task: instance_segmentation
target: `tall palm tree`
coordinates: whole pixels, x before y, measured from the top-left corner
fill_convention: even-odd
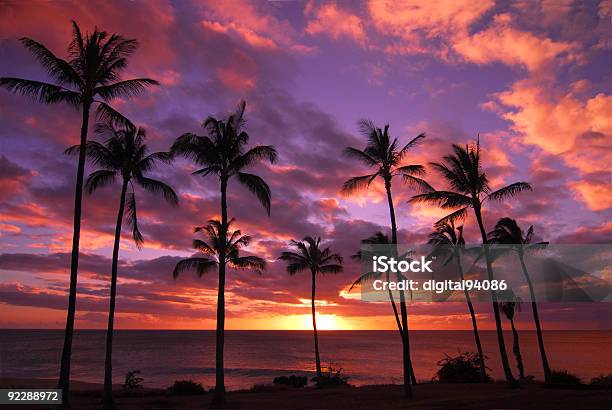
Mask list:
[[[235,269],[253,269],[260,273],[266,268],[266,260],[256,256],[240,256],[240,250],[248,246],[251,241],[251,236],[243,235],[240,230],[229,230],[236,219],[231,219],[224,224],[218,220],[209,220],[207,225],[193,228],[195,233],[204,233],[209,241],[194,239],[193,246],[201,255],[188,258],[178,262],[173,272],[174,280],[184,271],[194,269],[199,277],[217,268],[220,276],[225,274],[225,266]],[[222,351],[221,345],[221,363],[217,355],[217,387],[215,389],[215,400],[223,400],[225,394],[217,395],[217,388],[221,388],[224,394],[223,374]],[[219,281],[218,295],[222,295],[224,291],[224,279]],[[217,305],[217,318],[221,310],[222,321],[224,318],[224,305]],[[217,337],[217,352],[219,352],[219,341]],[[217,298],[224,303],[224,297]],[[219,333],[219,325],[217,325],[217,336]],[[218,379],[220,369],[221,380]]]
[[[531,184],[524,182],[516,182],[496,190],[490,188],[486,173],[482,169],[479,140],[475,147],[452,145],[453,153],[444,157],[442,163],[429,163],[433,168],[441,174],[449,186],[449,190],[436,190],[420,194],[413,197],[410,202],[422,202],[435,204],[444,209],[457,209],[437,223],[465,218],[469,208],[473,210],[481,235],[486,263],[488,279],[493,280],[492,260],[490,255],[487,236],[483,221],[482,214],[484,203],[488,200],[500,201],[526,190],[532,191]],[[516,382],[510,369],[504,341],[498,302],[496,294],[492,291],[493,308],[501,359],[504,372],[507,381],[511,386],[515,386]]]
[[[543,369],[546,383],[550,380],[550,375],[551,371],[548,363],[539,316],[534,287],[527,269],[524,258],[525,254],[546,247],[549,242],[538,242],[532,243],[534,232],[533,226],[529,226],[526,235],[515,220],[507,217],[499,220],[492,231],[488,234],[491,242],[506,245],[502,249],[515,251],[519,258],[523,274],[527,283],[530,292],[531,304],[536,330]]]
[[[345,155],[358,160],[367,166],[373,169],[373,173],[351,178],[344,183],[341,191],[345,194],[352,194],[368,187],[379,177],[384,183],[389,211],[392,237],[390,242],[397,245],[397,227],[392,194],[392,181],[394,176],[400,176],[407,185],[420,189],[432,189],[421,177],[426,173],[424,167],[420,165],[402,165],[402,161],[410,149],[414,147],[425,138],[425,134],[420,134],[400,148],[397,138],[392,138],[389,133],[389,124],[385,125],[384,129],[378,128],[369,120],[360,120],[359,125],[360,130],[367,140],[367,144],[363,150],[351,147],[345,148]],[[408,397],[412,396],[411,382],[410,378],[413,373],[410,351],[407,312],[404,291],[399,292],[400,303],[401,321],[400,322],[394,300],[390,299],[399,328],[403,346],[404,394]]]
[[[274,163],[277,157],[276,149],[272,146],[257,146],[247,149],[247,145],[250,137],[244,129],[244,112],[247,104],[243,100],[235,112],[224,119],[209,117],[202,123],[207,135],[203,136],[190,133],[182,134],[172,145],[171,152],[173,156],[182,156],[192,160],[199,166],[204,167],[192,173],[201,176],[214,175],[218,177],[220,182],[221,204],[221,238],[225,237],[228,228],[227,189],[229,180],[234,177],[255,195],[269,215],[271,203],[271,192],[269,187],[263,179],[257,175],[245,172],[246,169],[264,160]],[[225,394],[223,360],[225,309],[225,298],[224,294],[225,282],[226,258],[227,250],[221,246],[219,262],[219,280],[217,314],[216,345],[216,384],[214,401],[220,403],[225,401]]]
[[[123,220],[126,216],[126,223],[132,231],[132,236],[135,243],[140,249],[144,240],[138,228],[135,184],[154,194],[161,194],[165,200],[174,205],[178,205],[178,197],[172,188],[163,182],[147,177],[146,174],[156,166],[158,162],[170,163],[170,154],[163,152],[148,153],[148,149],[145,143],[146,133],[144,128],[138,128],[131,126],[121,129],[116,129],[111,125],[99,124],[95,130],[108,138],[103,145],[95,141],[88,141],[86,145],[86,156],[95,165],[100,168],[89,175],[85,185],[89,194],[102,187],[112,184],[119,178],[121,179],[121,190],[115,232],[112,260],[109,313],[106,340],[105,373],[104,380],[104,408],[115,408],[112,393],[112,356],[114,321],[118,268],[118,260]],[[70,148],[67,152],[76,153],[80,152],[80,146],[76,145]]]
[[[97,113],[100,119],[106,119],[125,124],[127,120],[106,103],[116,97],[129,97],[142,93],[148,86],[157,85],[157,81],[146,78],[120,80],[120,73],[127,66],[128,58],[136,49],[138,45],[136,40],[97,30],[83,35],[77,23],[72,21],[73,33],[72,40],[68,47],[68,56],[66,60],[60,58],[41,43],[26,37],[20,39],[23,46],[31,51],[53,81],[49,83],[19,78],[0,77],[0,86],[20,95],[30,97],[44,104],[64,103],[81,110],[82,119],[80,137],[81,148],[79,155],[76,180],[74,207],[73,236],[70,277],[69,299],[64,343],[62,353],[59,386],[63,391],[63,399],[67,404],[70,374],[70,363],[76,304],[77,274],[78,270],[82,193],[85,162],[85,152],[91,107],[97,104]]]
[[[433,254],[447,257],[446,262],[454,261],[461,280],[464,281],[464,274],[461,259],[462,255],[465,251],[465,241],[463,235],[463,226],[455,227],[453,220],[435,225],[435,229],[429,236],[428,244],[434,245]],[[471,317],[475,341],[480,361],[480,368],[481,376],[483,381],[487,380],[485,361],[478,330],[476,316],[468,289],[464,289],[464,293]]]
[[[321,250],[321,237],[314,238],[307,236],[301,241],[291,240],[290,245],[296,251],[284,251],[278,259],[288,262],[287,271],[291,276],[303,270],[310,270],[311,274],[312,287],[311,292],[311,310],[314,336],[315,360],[317,378],[322,376],[319,352],[315,305],[316,297],[316,278],[317,274],[334,274],[342,272],[343,268],[342,264],[343,260],[341,256],[331,252],[329,246]]]
[[[519,335],[515,326],[514,319],[515,313],[521,309],[521,300],[511,291],[506,291],[503,297],[504,301],[500,303],[500,308],[511,324],[511,328],[513,336],[513,351],[517,364],[517,368],[519,372],[519,377],[521,380],[525,379],[524,367],[521,354],[519,340]]]

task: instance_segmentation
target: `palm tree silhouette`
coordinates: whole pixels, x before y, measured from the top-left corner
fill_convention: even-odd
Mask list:
[[[311,273],[312,286],[311,295],[311,310],[314,335],[315,359],[317,378],[322,376],[319,352],[318,337],[316,323],[315,301],[316,287],[316,274],[335,274],[343,271],[343,261],[341,256],[331,252],[329,246],[321,250],[321,237],[314,238],[307,236],[301,241],[291,240],[290,245],[297,251],[284,251],[278,259],[288,262],[287,271],[290,275],[294,275],[299,272],[308,269]]]
[[[270,163],[276,162],[277,154],[274,146],[257,146],[246,149],[250,137],[243,129],[245,124],[244,115],[246,103],[242,100],[236,111],[224,119],[220,120],[209,116],[202,125],[208,135],[202,136],[190,133],[182,134],[172,145],[171,152],[173,156],[183,156],[194,161],[198,165],[203,167],[192,174],[197,175],[216,175],[220,180],[221,208],[220,237],[224,238],[228,228],[227,193],[228,182],[232,177],[236,177],[238,181],[255,195],[270,215],[271,197],[270,188],[262,178],[254,174],[243,172],[247,168],[267,159]],[[217,311],[216,350],[216,384],[214,401],[219,404],[225,401],[224,371],[223,364],[225,309],[225,274],[227,250],[221,245],[219,256],[219,277]]]
[[[403,159],[409,150],[415,146],[425,138],[424,134],[419,135],[402,147],[399,147],[397,138],[392,139],[389,133],[389,124],[385,125],[384,129],[378,128],[369,120],[362,120],[358,123],[361,132],[367,139],[367,146],[362,150],[351,147],[345,148],[345,155],[358,160],[369,167],[374,168],[375,172],[365,175],[351,178],[344,183],[341,191],[345,194],[351,194],[366,188],[379,177],[383,180],[386,192],[390,218],[392,235],[391,244],[397,244],[397,226],[391,188],[393,176],[401,176],[407,185],[421,189],[432,189],[421,177],[426,173],[424,167],[420,165],[401,165]],[[400,291],[399,295],[400,299],[401,323],[398,316],[397,309],[394,299],[390,299],[399,328],[403,346],[404,380],[404,392],[407,397],[412,397],[411,380],[413,373],[410,351],[407,312],[404,292]],[[412,380],[414,384],[417,380]]]
[[[515,356],[519,373],[519,377],[521,380],[525,379],[524,368],[519,341],[519,335],[515,327],[514,318],[516,311],[521,311],[521,301],[512,291],[508,290],[503,293],[502,299],[505,301],[500,302],[500,308],[501,310],[510,322],[513,336],[513,352]]]
[[[451,190],[435,190],[414,196],[410,201],[417,203],[421,202],[435,204],[444,209],[458,209],[440,220],[438,224],[465,218],[469,208],[472,208],[481,234],[487,268],[488,280],[493,280],[492,260],[489,253],[488,240],[482,217],[483,204],[487,200],[502,200],[526,190],[532,190],[531,185],[525,182],[517,182],[506,186],[494,191],[490,188],[487,176],[482,169],[479,140],[475,147],[452,145],[453,153],[444,157],[442,163],[429,163],[444,177]],[[512,387],[517,384],[511,372],[505,347],[498,303],[496,293],[492,292],[493,307],[501,359],[504,372],[507,381]]]
[[[135,184],[150,192],[163,195],[164,199],[174,205],[178,205],[178,197],[172,188],[163,182],[147,177],[146,173],[150,171],[160,162],[169,163],[171,159],[169,154],[164,152],[157,152],[149,154],[145,142],[146,134],[145,129],[129,126],[123,129],[115,129],[111,124],[99,124],[95,130],[108,138],[104,144],[89,140],[86,145],[86,156],[95,165],[100,168],[89,175],[85,185],[89,194],[100,188],[114,183],[117,179],[121,177],[121,190],[115,232],[112,260],[109,313],[106,340],[106,348],[103,404],[106,409],[114,408],[114,402],[112,394],[112,356],[114,321],[118,267],[118,260],[123,218],[126,217],[126,223],[132,231],[133,240],[140,249],[144,241],[138,227]],[[79,153],[81,145],[76,145],[66,150],[70,153]]]
[[[75,192],[72,251],[68,311],[58,387],[63,390],[63,401],[68,404],[68,394],[70,374],[70,363],[76,304],[76,296],[83,182],[84,178],[85,153],[91,105],[97,104],[97,114],[99,118],[125,124],[127,120],[106,103],[116,97],[128,97],[142,93],[148,86],[159,85],[157,81],[146,78],[133,79],[120,81],[120,73],[127,65],[127,59],[136,49],[138,45],[136,40],[128,39],[116,34],[111,35],[95,28],[93,33],[87,33],[83,36],[77,23],[72,20],[73,32],[72,40],[68,47],[68,60],[59,58],[41,43],[26,37],[20,39],[23,46],[32,52],[54,83],[50,83],[18,78],[0,77],[0,86],[17,94],[33,98],[44,104],[64,103],[81,110],[82,118],[80,137],[80,145]]]
[[[507,217],[499,220],[492,231],[488,234],[491,242],[511,246],[503,246],[500,250],[511,250],[515,251],[519,258],[523,274],[526,280],[530,292],[531,304],[536,330],[545,379],[545,382],[549,382],[551,373],[545,349],[534,288],[524,260],[525,253],[541,249],[547,246],[549,242],[542,242],[532,243],[534,231],[533,226],[530,226],[525,235],[515,220]]]
[[[251,236],[243,235],[240,230],[229,230],[236,219],[232,219],[224,223],[218,220],[209,220],[207,225],[193,228],[195,233],[204,233],[209,241],[194,239],[193,246],[201,255],[188,258],[178,262],[173,272],[173,278],[177,279],[179,274],[186,270],[194,270],[199,277],[217,268],[219,275],[225,275],[225,266],[236,269],[253,269],[260,273],[266,268],[266,260],[256,256],[240,256],[240,250],[248,246],[251,241]],[[217,376],[214,401],[224,400],[225,391],[223,381],[223,346],[221,345],[221,361],[219,361],[219,320],[217,330],[217,356],[216,364]],[[221,319],[224,320],[224,305],[218,305],[217,312],[221,312]],[[219,294],[223,293],[225,277],[222,282],[219,278]],[[219,298],[224,304],[224,297]],[[221,334],[221,343],[223,342],[223,334]],[[218,393],[218,388],[223,389]],[[220,333],[223,333],[223,326]]]
[[[434,225],[435,230],[429,235],[428,245],[434,245],[433,254],[443,256],[447,258],[445,263],[449,263],[454,260],[458,272],[462,281],[464,280],[464,274],[461,262],[461,257],[465,250],[465,241],[463,235],[463,226],[455,227],[453,220]],[[475,341],[479,357],[481,376],[483,381],[487,380],[485,360],[479,335],[476,318],[470,295],[468,290],[464,288],[464,293],[471,317]]]

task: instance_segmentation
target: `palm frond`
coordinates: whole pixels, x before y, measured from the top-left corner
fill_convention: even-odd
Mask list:
[[[174,269],[173,274],[173,278],[176,279],[179,275],[181,273],[187,270],[195,269],[197,275],[200,277],[207,273],[211,270],[217,266],[217,262],[213,260],[208,258],[198,257],[190,257],[192,258],[185,259],[178,262]]]
[[[66,103],[77,108],[81,103],[81,97],[79,93],[75,92],[53,84],[37,81],[8,77],[0,77],[0,86],[15,94],[31,98],[37,101],[45,104],[60,103]]]
[[[359,286],[360,286],[365,283],[373,281],[381,277],[382,273],[378,272],[371,271],[363,274],[357,279],[352,283],[348,291],[350,293],[354,287]]]
[[[105,100],[110,100],[114,98],[128,98],[132,96],[140,94],[145,91],[149,87],[155,85],[159,85],[159,82],[148,78],[140,78],[136,79],[132,79],[101,86],[94,88],[94,95],[98,95]]]
[[[168,185],[160,181],[142,176],[143,175],[136,175],[136,180],[138,184],[148,191],[156,194],[161,193],[166,201],[175,206],[177,205],[179,200],[177,195],[173,189]]]
[[[349,195],[364,189],[369,186],[372,182],[380,173],[373,173],[375,174],[354,177],[344,182],[341,192],[346,195]]]
[[[106,103],[98,101],[98,106],[96,110],[96,119],[100,122],[112,124],[114,126],[128,128],[135,128],[135,126],[129,119]]]
[[[126,197],[126,223],[132,231],[132,236],[135,243],[139,250],[141,249],[144,242],[144,238],[139,230],[138,225],[136,198],[134,192],[129,192]]]
[[[489,194],[487,198],[494,200],[502,200],[507,198],[512,197],[521,192],[526,191],[531,191],[533,190],[530,184],[526,182],[517,182],[499,189]]]
[[[234,268],[243,269],[255,269],[257,273],[262,273],[260,272],[266,269],[266,261],[260,257],[254,256],[246,256],[242,257],[238,257],[230,259],[230,263]]]
[[[467,216],[468,212],[468,208],[467,207],[463,207],[442,218],[435,223],[437,225],[441,225],[449,223],[455,223],[453,222],[464,220]]]
[[[91,194],[95,191],[100,188],[114,183],[116,178],[116,171],[110,170],[98,170],[91,173],[88,177],[85,185],[87,193]]]
[[[472,199],[465,195],[450,191],[433,191],[413,196],[409,201],[411,203],[430,203],[435,204],[443,208],[452,208],[470,206],[472,205]]]
[[[400,150],[399,154],[400,158],[410,149],[416,146],[423,141],[426,137],[425,133],[421,133],[410,141]]]
[[[271,192],[269,187],[265,181],[260,177],[256,175],[247,173],[239,172],[237,175],[239,182],[255,195],[266,211],[270,216],[271,200]]]
[[[69,84],[79,88],[83,87],[83,82],[71,65],[66,61],[59,58],[42,44],[32,39],[25,37],[20,39],[23,46],[33,53],[36,58],[48,74],[60,84]]]
[[[379,165],[378,161],[363,151],[356,148],[350,147],[346,147],[343,154],[347,157],[356,159],[371,167]]]

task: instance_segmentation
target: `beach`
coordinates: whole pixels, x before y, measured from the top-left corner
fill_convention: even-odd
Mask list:
[[[475,410],[506,409],[597,410],[609,410],[612,405],[612,390],[594,390],[590,388],[546,388],[539,384],[523,385],[519,388],[509,388],[505,383],[477,384],[449,384],[425,383],[414,386],[414,397],[408,400],[402,396],[402,385],[386,385],[351,387],[328,389],[305,388],[301,389],[265,387],[229,392],[227,404],[217,407],[210,407],[211,394],[192,396],[170,396],[161,390],[147,389],[128,395],[117,387],[116,400],[118,410],[153,409],[197,409],[210,408],[264,410],[272,409],[287,410],[347,410],[416,409],[420,410],[447,409],[466,409]],[[100,409],[101,385],[74,381],[71,404],[74,409]],[[0,379],[0,386],[40,388],[53,388],[56,381],[48,379]],[[21,404],[5,408],[24,409]],[[32,408],[50,409],[46,406],[26,406]]]

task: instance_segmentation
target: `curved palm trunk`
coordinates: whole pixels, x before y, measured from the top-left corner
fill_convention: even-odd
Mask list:
[[[500,313],[499,304],[497,300],[497,296],[495,292],[491,292],[493,303],[493,308],[497,334],[501,360],[506,380],[510,386],[516,386],[516,381],[512,374],[509,363],[504,340]],[[489,281],[493,281],[493,273],[491,260],[488,247],[486,246],[488,242],[482,218],[480,206],[476,205],[473,209],[480,229],[485,256],[488,277]]]
[[[225,311],[225,294],[224,296],[226,266],[225,257],[226,253],[227,227],[228,216],[227,215],[227,178],[221,177],[221,202],[222,220],[220,237],[225,239],[221,248],[219,264],[218,292],[217,309],[216,338],[216,382],[213,401],[215,403],[221,403],[225,402],[224,367],[224,333]]]
[[[408,328],[408,324],[407,311],[404,292],[400,290],[400,301],[401,323],[400,331],[403,349],[403,373],[404,395],[407,397],[412,397],[412,384],[416,384],[416,379],[413,368],[410,355],[410,346]],[[397,245],[397,227],[394,208],[391,191],[391,184],[389,180],[385,180],[385,185],[390,215],[392,234],[392,244]],[[394,305],[394,313],[399,326],[399,320],[397,317],[397,309]]]
[[[315,300],[316,278],[316,272],[312,269],[312,286],[311,303],[312,317],[314,337],[315,355],[315,359],[317,378],[322,376],[320,360],[318,341],[318,336],[316,324]]]
[[[525,379],[524,371],[524,367],[520,350],[519,340],[519,336],[517,331],[515,327],[513,318],[510,318],[511,325],[513,336],[513,352],[514,352],[517,364],[517,368],[519,372],[520,379]]]
[[[535,324],[541,358],[544,372],[545,382],[550,382],[550,368],[548,362],[544,344],[542,331],[540,323],[539,316],[535,294],[533,286],[525,264],[524,259],[522,252],[519,253],[519,257],[523,273],[526,279],[529,288],[531,300],[531,305]]]
[[[480,370],[482,381],[486,381],[486,371],[485,360],[480,339],[477,324],[475,313],[470,296],[468,290],[464,288],[464,292],[466,300],[471,317],[475,342],[477,349],[479,357],[480,365]],[[456,265],[462,281],[464,280],[464,273],[461,264],[460,254],[456,251],[455,256]]]
[[[62,390],[63,406],[69,407],[69,391],[70,375],[71,355],[76,307],[77,277],[78,273],[79,253],[80,231],[82,207],[82,196],[85,164],[87,136],[89,119],[90,103],[84,103],[82,109],[82,123],[80,135],[80,146],[75,191],[74,207],[73,230],[73,241],[72,245],[70,278],[68,307],[63,347],[59,375],[58,388]]]
[[[111,283],[110,290],[110,300],[108,321],[106,339],[106,344],[105,367],[104,382],[103,405],[105,409],[115,409],[112,391],[112,352],[113,344],[114,318],[116,299],[117,276],[119,247],[121,238],[121,232],[125,203],[125,199],[128,185],[128,181],[124,180],[122,187],[116,225],[112,261]]]

